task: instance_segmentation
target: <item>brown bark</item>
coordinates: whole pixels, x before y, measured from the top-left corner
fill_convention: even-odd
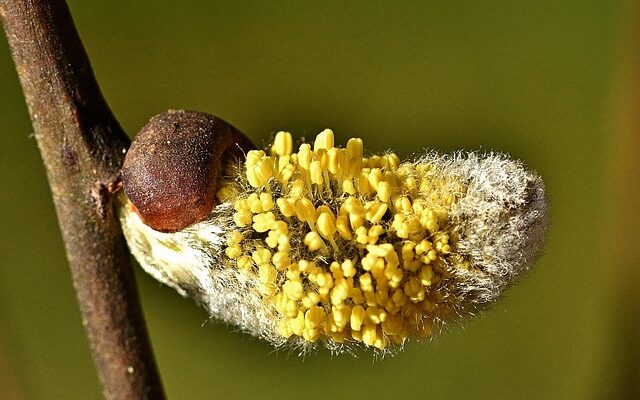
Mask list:
[[[0,0],[0,14],[27,103],[39,147],[47,173],[83,320],[105,397],[111,399],[164,398],[162,388],[148,338],[126,245],[110,202],[110,187],[117,178],[129,141],[111,112],[102,96],[64,0]]]

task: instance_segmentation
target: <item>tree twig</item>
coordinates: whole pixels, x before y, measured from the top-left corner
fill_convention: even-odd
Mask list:
[[[105,397],[109,399],[164,398],[160,380],[149,342],[126,246],[118,223],[110,203],[110,186],[117,178],[129,141],[108,107],[97,85],[86,54],[64,0],[0,0],[0,14],[23,89],[40,151],[46,168],[80,309]]]

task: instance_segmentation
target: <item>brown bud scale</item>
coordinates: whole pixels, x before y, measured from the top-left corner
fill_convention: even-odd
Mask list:
[[[175,232],[204,219],[211,211],[216,201],[215,195],[219,186],[218,182],[224,166],[234,158],[244,157],[244,152],[253,148],[251,142],[235,128],[221,119],[205,113],[190,111],[169,111],[152,118],[136,136],[126,156],[122,171],[123,188],[127,196],[133,204],[144,223],[156,230],[164,232]]]

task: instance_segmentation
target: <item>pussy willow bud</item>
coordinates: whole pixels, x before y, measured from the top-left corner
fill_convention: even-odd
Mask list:
[[[313,142],[294,149],[292,134],[279,132],[268,150],[252,150],[225,167],[216,164],[217,180],[211,177],[208,183],[215,186],[217,204],[201,215],[207,207],[198,208],[198,218],[177,218],[182,221],[174,226],[168,221],[155,229],[128,190],[120,199],[120,219],[131,250],[145,270],[183,295],[195,298],[211,315],[280,347],[293,346],[304,351],[322,345],[337,353],[360,345],[385,351],[401,347],[407,339],[430,337],[449,321],[472,314],[494,302],[505,289],[534,264],[542,245],[547,221],[544,186],[540,177],[504,154],[464,152],[441,154],[431,151],[403,163],[394,153],[366,157],[361,139],[350,139],[345,148],[335,146],[333,132],[325,129]],[[127,155],[125,179],[135,180],[136,171],[159,171],[145,180],[149,192],[160,193],[143,204],[152,210],[169,208],[162,221],[171,220],[174,200],[180,205],[178,215],[189,214],[190,202],[182,199],[206,197],[211,193],[194,174],[200,174],[212,165],[198,166],[197,160],[212,161],[200,152],[195,164],[173,159],[191,151],[144,158],[145,168],[136,168],[140,154],[147,155],[142,147]],[[171,118],[159,117],[149,123],[163,133],[162,141],[172,141],[170,132],[179,132]],[[205,144],[216,157],[223,157],[216,141],[208,137]],[[166,168],[174,178],[167,188],[162,170]],[[206,125],[213,135],[217,135],[217,125]],[[162,147],[151,147],[150,151],[163,152]],[[154,166],[154,158],[164,161]]]

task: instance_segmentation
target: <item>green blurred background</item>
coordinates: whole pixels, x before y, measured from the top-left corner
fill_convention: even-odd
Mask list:
[[[241,129],[257,143],[264,143],[275,130],[286,129],[300,135],[312,135],[329,126],[336,132],[338,142],[360,135],[371,152],[392,148],[404,156],[421,148],[498,150],[510,153],[541,173],[548,188],[552,221],[543,255],[533,271],[489,311],[429,343],[411,344],[396,357],[373,361],[371,353],[334,357],[322,353],[301,360],[219,324],[208,322],[206,313],[138,270],[137,277],[152,342],[168,396],[173,399],[241,398],[340,399],[344,398],[547,399],[633,398],[629,386],[638,361],[629,347],[629,321],[638,316],[621,306],[614,245],[616,197],[612,182],[616,156],[616,100],[625,58],[629,6],[626,2],[593,0],[475,2],[471,1],[338,2],[154,1],[72,0],[69,5],[107,100],[127,132],[132,135],[153,115],[174,107],[215,113]],[[80,320],[49,191],[15,70],[4,38],[0,43],[0,398],[53,399],[101,399],[100,389]]]

